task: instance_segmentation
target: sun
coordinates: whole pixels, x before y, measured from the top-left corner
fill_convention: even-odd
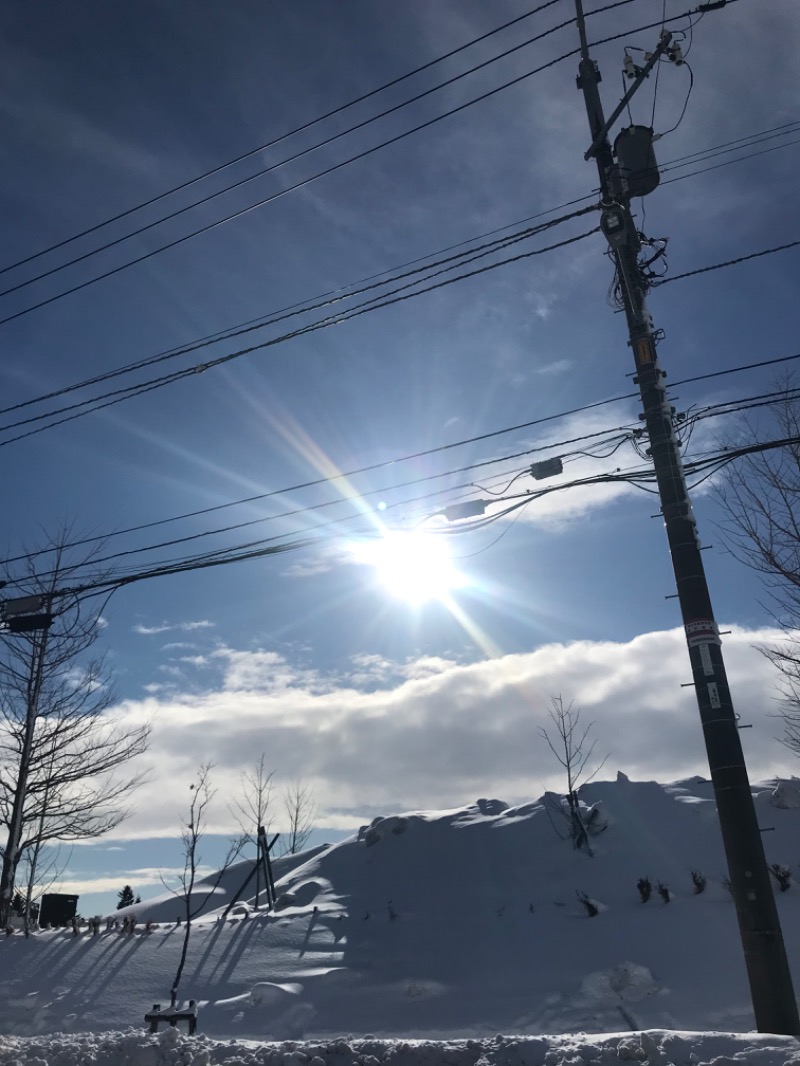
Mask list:
[[[360,543],[356,551],[357,559],[374,567],[379,581],[393,597],[417,605],[434,600],[445,600],[451,592],[465,584],[465,580],[453,564],[449,554],[447,537],[418,531],[407,532],[386,531],[378,539]]]

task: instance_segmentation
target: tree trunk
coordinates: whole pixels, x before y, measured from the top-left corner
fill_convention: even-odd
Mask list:
[[[35,645],[28,684],[27,711],[11,815],[0,877],[0,929],[7,926],[14,892],[16,872],[20,859],[20,846],[23,828],[23,812],[27,796],[28,778],[33,750],[39,699],[41,689],[43,666],[48,634],[46,629]]]

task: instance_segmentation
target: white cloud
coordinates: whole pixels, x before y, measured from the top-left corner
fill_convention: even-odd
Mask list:
[[[554,375],[564,373],[572,368],[573,362],[569,359],[561,358],[534,368],[533,373],[540,375]]]
[[[67,871],[66,875],[58,881],[55,891],[81,895],[95,893],[112,892],[117,893],[121,885],[128,884],[135,886],[134,893],[139,894],[142,890],[152,886],[158,886],[163,892],[165,885],[178,885],[184,871],[182,866],[161,868],[140,868],[121,871],[112,875],[83,876]],[[205,876],[213,872],[213,867],[199,863],[198,868],[199,877]]]
[[[598,755],[608,754],[607,773],[620,769],[635,778],[667,780],[708,771],[693,690],[680,687],[691,675],[682,631],[646,633],[628,642],[603,641],[545,645],[534,651],[465,664],[427,657],[399,665],[377,656],[361,656],[347,680],[294,667],[275,651],[219,651],[226,664],[222,686],[191,696],[130,701],[121,708],[135,722],[154,714],[154,735],[147,761],[153,772],[152,784],[138,794],[135,815],[122,831],[137,837],[175,834],[188,783],[201,762],[212,760],[219,795],[208,831],[229,831],[225,802],[238,786],[240,772],[264,751],[279,785],[299,777],[312,783],[320,810],[319,825],[349,829],[378,813],[406,808],[450,806],[493,794],[514,803],[559,785],[559,773],[539,735],[551,696],[559,694],[583,707],[587,721],[594,721]],[[778,639],[778,631],[734,629],[725,639],[725,654],[735,705],[751,729],[742,735],[754,779],[798,769],[790,753],[775,741],[781,724],[771,718],[777,694],[773,669],[753,645]],[[375,678],[398,677],[394,684],[375,688]]]
[[[315,558],[311,558],[307,560],[294,563],[288,566],[281,571],[284,577],[311,577],[328,572],[333,569],[334,564],[332,560],[323,556],[322,554],[318,554]]]
[[[137,624],[132,627],[132,631],[140,635],[155,635],[167,632],[177,631],[188,632],[204,629],[213,628],[215,623],[209,620],[198,620],[178,623],[163,622],[155,625],[149,626],[142,624]],[[179,645],[170,645],[174,647]]]

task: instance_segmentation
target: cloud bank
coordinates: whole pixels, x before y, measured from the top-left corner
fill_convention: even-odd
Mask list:
[[[433,656],[397,664],[377,655],[361,655],[330,674],[294,665],[277,651],[217,648],[215,680],[190,695],[158,696],[124,703],[115,711],[134,722],[153,717],[153,742],[148,757],[153,781],[136,796],[134,814],[120,835],[136,838],[174,835],[198,764],[212,761],[219,796],[209,829],[220,833],[234,828],[224,801],[236,795],[241,772],[251,767],[262,751],[279,787],[300,778],[312,785],[319,809],[318,826],[351,829],[379,814],[414,808],[447,808],[490,794],[517,803],[540,794],[544,787],[562,788],[560,773],[541,735],[551,698],[559,694],[583,708],[584,720],[592,723],[598,758],[608,755],[604,774],[622,770],[633,778],[667,780],[708,772],[693,689],[681,687],[691,678],[682,630],[647,633],[627,642],[589,641],[545,645],[533,651],[465,663]],[[793,772],[797,760],[777,741],[782,725],[773,716],[778,709],[775,673],[756,646],[781,639],[778,630],[734,628],[723,645],[735,706],[748,730],[742,734],[752,780]]]

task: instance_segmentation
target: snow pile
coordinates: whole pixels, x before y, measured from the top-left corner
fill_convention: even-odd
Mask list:
[[[174,896],[135,906],[137,928],[74,936],[63,930],[0,942],[0,1032],[11,1038],[2,1045],[3,1062],[130,1062],[290,1062],[295,1066],[425,1059],[415,1040],[448,1041],[449,1065],[524,1061],[548,1066],[585,1061],[595,1064],[640,1057],[643,1044],[542,1041],[541,1033],[694,1030],[747,1031],[754,1022],[710,784],[699,777],[667,786],[621,779],[587,785],[580,797],[584,821],[591,815],[590,851],[573,849],[559,796],[513,807],[495,799],[444,812],[411,812],[374,821],[351,840],[276,864],[278,905],[272,913],[256,910],[253,895],[224,915],[251,868],[244,862],[230,871],[193,929],[179,996],[198,1002],[198,1035],[191,1040],[175,1031],[146,1038],[144,1016],[154,1003],[167,1004],[183,941]],[[790,864],[796,856],[800,811],[793,782],[761,790],[756,797],[770,863]],[[715,1066],[728,1066],[739,1050],[695,1051],[688,1037],[676,1046],[659,1037],[641,1060],[661,1065],[720,1060]],[[800,887],[776,894],[789,951],[800,941]],[[68,1032],[63,1059],[46,1050],[47,1033]],[[255,1052],[246,1040],[317,1041],[309,1047],[285,1043]],[[504,1049],[487,1039],[500,1032],[519,1034]],[[643,903],[636,884],[645,877],[653,883],[650,899]],[[440,1045],[426,1043],[424,1055],[439,1062]],[[340,1040],[343,1034],[375,1034],[371,1041]],[[137,1033],[102,1040],[130,1025]],[[238,1041],[221,1049],[209,1037]],[[706,876],[700,893],[692,872]]]
[[[220,1043],[201,1036],[189,1038],[170,1028],[154,1038],[137,1033],[21,1039],[0,1037],[0,1066],[73,1066],[94,1063],[110,1066],[296,1066],[414,1066],[617,1066],[621,1063],[647,1063],[651,1066],[797,1066],[800,1062],[797,1040],[787,1037],[681,1032],[645,1031],[634,1034],[610,1034],[597,1037],[577,1036],[534,1037],[500,1036],[482,1040],[471,1039],[442,1042],[419,1040],[389,1041],[371,1037],[302,1044],[295,1042],[257,1044],[232,1041]]]
[[[800,808],[800,779],[793,777],[790,780],[779,780],[770,795],[770,801],[773,806],[782,809],[796,809]]]

